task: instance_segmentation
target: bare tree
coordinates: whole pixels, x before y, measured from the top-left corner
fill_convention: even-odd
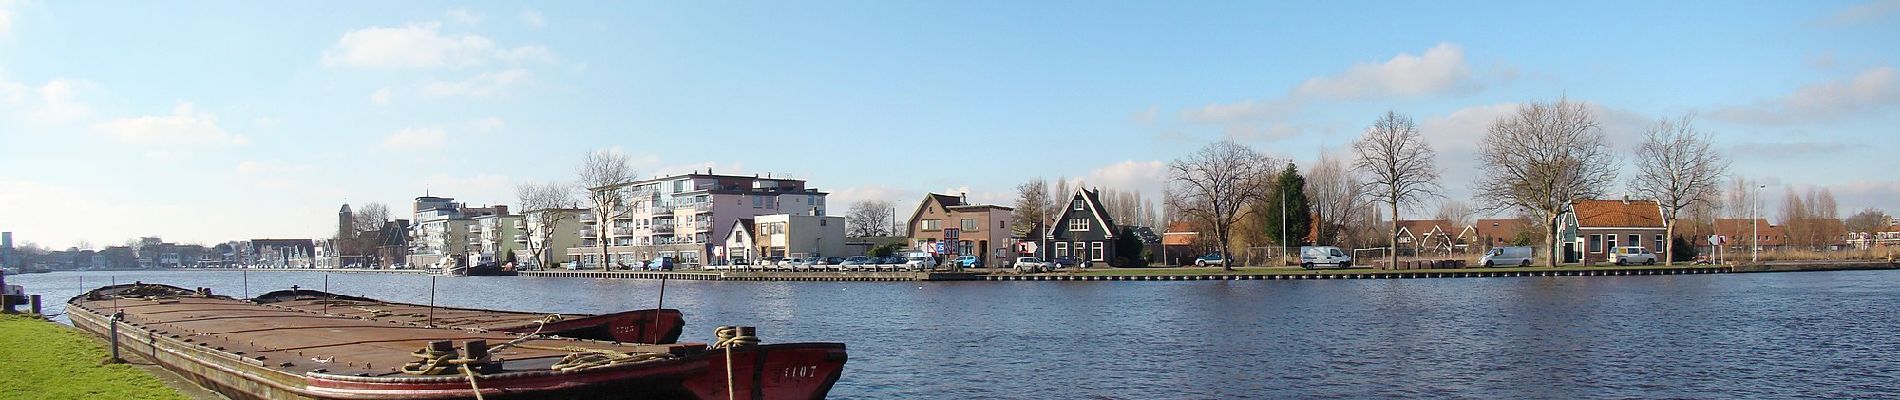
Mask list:
[[[1034,234],[1031,230],[1039,223],[1046,223],[1054,206],[1053,200],[1050,195],[1048,184],[1043,178],[1038,177],[1017,186],[1018,196],[1014,205],[1012,231],[1019,235],[1027,235]]]
[[[1432,216],[1436,219],[1448,221],[1455,225],[1447,229],[1461,229],[1475,224],[1475,218],[1478,213],[1467,203],[1463,201],[1455,199],[1444,199],[1439,202],[1438,208]]]
[[[625,154],[605,149],[598,149],[590,152],[584,157],[580,166],[576,170],[578,181],[590,207],[590,215],[596,224],[597,245],[600,249],[600,261],[603,269],[610,268],[608,250],[610,231],[614,220],[627,216],[633,210],[627,203],[632,197],[627,184],[631,182],[636,174]]]
[[[1354,227],[1349,224],[1367,208],[1363,198],[1364,188],[1363,184],[1340,159],[1326,156],[1323,152],[1309,175],[1307,182],[1315,216],[1314,224],[1317,228],[1316,242],[1325,245],[1338,245],[1341,237]]]
[[[1248,211],[1247,204],[1258,199],[1266,190],[1274,172],[1272,160],[1251,148],[1229,140],[1222,140],[1208,145],[1185,158],[1176,159],[1169,164],[1171,197],[1166,200],[1170,208],[1186,217],[1196,219],[1215,231],[1218,245],[1224,258],[1223,270],[1233,271],[1233,252],[1228,251],[1234,225],[1246,218]]]
[[[1545,231],[1549,266],[1555,266],[1559,258],[1558,225],[1573,200],[1600,196],[1603,190],[1616,180],[1616,171],[1608,140],[1595,117],[1584,104],[1561,99],[1555,103],[1535,103],[1523,105],[1512,115],[1504,116],[1493,122],[1480,144],[1480,164],[1482,173],[1473,186],[1482,209],[1493,211],[1511,209],[1532,214]]]
[[[849,232],[848,236],[857,237],[891,236],[895,234],[891,230],[895,219],[893,202],[886,200],[865,200],[853,204],[847,212],[846,220]]]
[[[1857,212],[1844,220],[1844,228],[1853,233],[1870,233],[1883,231],[1887,226],[1887,222],[1890,217],[1883,211],[1870,207]]]
[[[1709,135],[1695,129],[1691,118],[1686,116],[1676,120],[1664,119],[1648,129],[1636,153],[1638,174],[1633,191],[1645,194],[1658,202],[1664,214],[1665,233],[1664,250],[1665,265],[1673,265],[1677,222],[1683,210],[1695,205],[1711,202],[1720,192],[1719,183],[1728,168],[1728,162],[1713,146]]]
[[[533,182],[523,182],[516,187],[518,205],[522,210],[523,217],[529,230],[527,235],[528,241],[525,245],[531,259],[535,260],[537,266],[544,268],[553,262],[548,257],[550,253],[551,238],[562,223],[578,219],[580,215],[577,202],[573,196],[573,190],[564,184],[556,182],[537,183]]]
[[[336,238],[343,248],[351,251],[339,255],[346,256],[360,257],[378,255],[377,249],[384,239],[382,226],[390,220],[390,213],[387,205],[376,202],[371,202],[352,209],[350,233],[352,237],[346,238]]]
[[[1390,260],[1393,265],[1397,264],[1398,219],[1401,207],[1416,204],[1428,197],[1438,197],[1441,187],[1437,182],[1440,176],[1435,163],[1435,152],[1422,136],[1411,118],[1389,110],[1384,116],[1377,120],[1353,146],[1357,157],[1355,168],[1371,177],[1366,183],[1367,193],[1375,200],[1386,203],[1390,211],[1391,229],[1385,233],[1391,247]]]

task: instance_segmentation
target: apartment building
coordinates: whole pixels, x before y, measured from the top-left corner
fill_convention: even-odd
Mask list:
[[[580,246],[582,239],[580,232],[582,226],[581,219],[587,215],[587,209],[541,209],[522,212],[522,233],[528,241],[520,242],[522,246],[517,258],[521,267],[532,269],[551,267],[555,264],[569,260],[568,250]]]
[[[525,252],[525,246],[528,241],[527,224],[523,215],[492,214],[473,218],[473,228],[478,231],[478,242],[472,248],[468,258],[475,265],[490,263],[498,264],[508,261],[508,254],[515,254],[517,261],[531,257]],[[501,209],[505,214],[505,206]]]
[[[673,257],[682,266],[695,267],[713,258],[737,220],[772,214],[825,215],[827,193],[807,187],[804,180],[766,176],[717,175],[697,172],[637,181],[615,186],[590,188],[595,191],[618,190],[624,199],[622,215],[603,226],[590,214],[581,216],[581,244],[566,250],[567,255],[583,267],[597,269],[607,265],[617,268],[631,267],[657,257]],[[607,238],[603,244],[599,234],[605,232]]]
[[[508,206],[470,207],[446,197],[423,196],[415,199],[412,224],[409,230],[409,252],[407,259],[410,266],[419,268],[437,264],[450,257],[456,258],[459,263],[468,264],[472,260],[479,260],[483,247],[483,232],[475,218],[508,215]]]

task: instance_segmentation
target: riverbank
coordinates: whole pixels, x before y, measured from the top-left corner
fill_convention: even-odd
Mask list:
[[[110,353],[100,342],[68,326],[44,321],[32,316],[20,315],[0,315],[0,354],[6,355],[0,362],[0,399],[71,399],[94,398],[129,399],[190,399],[151,374],[134,365],[102,363]]]

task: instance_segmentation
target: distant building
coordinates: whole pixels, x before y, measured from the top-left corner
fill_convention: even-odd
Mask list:
[[[1566,262],[1578,262],[1593,264],[1608,261],[1609,251],[1617,247],[1638,246],[1660,253],[1663,247],[1665,231],[1661,209],[1657,202],[1650,200],[1574,200],[1569,204],[1560,229]]]
[[[249,242],[249,253],[251,258],[247,264],[263,268],[310,268],[314,266],[315,246],[314,241],[310,239],[253,239]]]
[[[1046,258],[1071,257],[1081,261],[1104,263],[1111,259],[1116,252],[1116,241],[1119,227],[1104,209],[1100,200],[1098,191],[1078,188],[1065,202],[1060,203],[1061,210],[1053,225],[1046,229],[1044,242],[1050,244],[1044,253]]]
[[[754,217],[752,224],[756,231],[753,244],[759,257],[820,257],[845,256],[846,241],[843,217],[816,215],[773,214]]]
[[[919,203],[909,220],[907,231],[913,248],[949,258],[965,255],[974,255],[985,258],[987,265],[1003,265],[1013,262],[1011,220],[1014,208],[995,205],[969,204],[965,194],[952,195],[929,193]]]
[[[582,226],[581,220],[586,214],[586,209],[545,209],[541,210],[525,210],[522,214],[525,234],[531,242],[523,244],[523,251],[519,255],[521,266],[528,268],[547,268],[570,259],[568,251],[580,245],[582,239],[579,233]],[[528,248],[528,243],[538,247],[543,254],[537,259]],[[546,231],[542,231],[543,221],[556,220]]]
[[[604,266],[630,267],[659,256],[672,256],[683,267],[697,267],[720,251],[735,222],[741,219],[777,214],[806,215],[826,215],[826,193],[807,187],[805,180],[754,176],[716,175],[709,172],[667,176],[605,187],[588,188],[592,191],[620,191],[629,200],[622,206],[627,214],[603,225],[591,215],[581,216],[580,245],[566,249],[567,255],[585,268],[598,269]],[[607,240],[603,244],[597,233],[607,232]]]

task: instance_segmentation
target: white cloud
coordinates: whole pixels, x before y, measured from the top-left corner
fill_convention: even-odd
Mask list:
[[[444,130],[437,128],[409,128],[400,130],[384,138],[381,144],[382,148],[389,150],[425,150],[438,148],[446,143],[447,136]]]
[[[470,122],[470,130],[484,133],[498,131],[506,127],[506,122],[502,118],[491,116]]]
[[[473,97],[480,98],[493,97],[505,92],[510,88],[531,78],[533,74],[525,69],[515,68],[496,72],[483,73],[464,81],[452,82],[432,82],[424,85],[420,91],[426,96],[433,97]]]
[[[0,1],[0,38],[7,38],[11,36],[12,18],[12,12],[11,10],[12,2],[8,1]]]
[[[373,92],[369,97],[371,103],[378,105],[386,105],[390,104],[393,92],[390,88],[381,88]]]
[[[191,102],[179,102],[170,116],[146,116],[114,119],[91,125],[93,130],[107,135],[123,143],[150,145],[217,145],[228,144],[241,145],[249,143],[247,138],[229,133],[219,126],[216,116],[208,112],[197,112]]]
[[[1112,188],[1124,191],[1134,190],[1139,191],[1147,198],[1159,199],[1168,179],[1168,166],[1166,162],[1155,160],[1145,161],[1127,160],[1093,169],[1083,178],[1071,179],[1071,187],[1080,184],[1095,188]],[[1070,194],[1064,193],[1057,196],[1067,196]]]
[[[550,62],[554,60],[553,54],[544,47],[536,45],[503,48],[487,37],[470,34],[445,34],[440,31],[441,23],[432,21],[407,24],[399,27],[372,27],[347,32],[333,45],[322,53],[325,65],[362,68],[415,68],[464,67],[481,65],[491,61],[516,62],[531,61]]]
[[[843,215],[853,206],[863,202],[880,200],[892,202],[898,209],[899,218],[904,220],[916,205],[917,201],[922,198],[922,193],[915,192],[882,185],[873,184],[851,187],[830,191],[827,197],[827,215]]]
[[[1860,114],[1881,111],[1900,104],[1900,78],[1896,78],[1896,70],[1891,67],[1879,67],[1864,71],[1851,78],[1807,85],[1777,98],[1761,101],[1748,105],[1723,108],[1713,113],[1716,117],[1738,122],[1766,124],[1783,124],[1833,121]]]
[[[1183,110],[1181,117],[1188,122],[1201,123],[1223,123],[1277,118],[1295,113],[1299,110],[1302,105],[1300,101],[1285,98],[1264,101],[1248,100],[1228,104],[1211,103],[1196,109]]]
[[[1481,87],[1474,79],[1461,48],[1451,43],[1441,43],[1419,55],[1400,54],[1383,63],[1362,63],[1337,76],[1311,78],[1294,90],[1295,95],[1319,98],[1349,100],[1372,98],[1425,96],[1475,91]]]
[[[78,101],[80,92],[96,89],[97,85],[88,81],[63,78],[57,78],[38,88],[41,103],[35,112],[36,116],[44,120],[55,121],[69,121],[87,117],[92,114],[91,108],[87,105]]]
[[[545,26],[546,22],[544,16],[538,11],[530,9],[525,9],[520,13],[520,17],[524,25],[533,28],[540,28]]]
[[[1900,11],[1900,0],[1878,0],[1852,6],[1830,15],[1811,21],[1811,25],[1826,27],[1841,27],[1881,19]]]
[[[468,10],[458,8],[446,11],[446,16],[451,20],[463,24],[478,24],[483,20],[482,16]]]
[[[1298,113],[1307,103],[1317,100],[1360,100],[1469,94],[1480,90],[1485,86],[1473,71],[1459,46],[1449,43],[1440,43],[1418,55],[1401,53],[1383,62],[1358,64],[1337,75],[1310,78],[1281,97],[1267,100],[1247,100],[1230,103],[1215,103],[1181,111],[1181,117],[1189,123],[1228,123],[1273,119]],[[1504,67],[1499,67],[1492,75],[1494,79],[1503,79],[1515,73]]]

